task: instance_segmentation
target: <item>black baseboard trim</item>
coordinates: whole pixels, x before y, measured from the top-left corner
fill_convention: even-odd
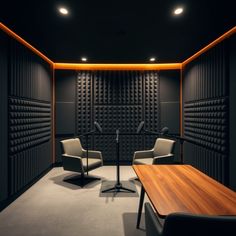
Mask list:
[[[38,181],[51,170],[54,166],[54,164],[51,164],[49,167],[36,177],[20,190],[18,192],[11,196],[1,202],[0,203],[0,212],[6,208],[8,206],[20,196],[32,186]]]

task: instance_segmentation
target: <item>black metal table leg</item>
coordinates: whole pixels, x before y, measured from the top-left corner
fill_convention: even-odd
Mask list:
[[[140,198],[138,212],[137,223],[136,228],[139,228],[141,217],[143,204],[145,192],[144,188],[142,185],[141,190]]]

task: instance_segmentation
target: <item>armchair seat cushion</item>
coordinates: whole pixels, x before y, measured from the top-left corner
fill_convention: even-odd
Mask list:
[[[88,169],[89,171],[99,167],[102,166],[102,161],[101,159],[93,158],[88,158]],[[82,158],[82,162],[84,170],[87,171],[87,158]]]
[[[133,164],[153,164],[153,158],[140,158],[138,159],[134,159]]]

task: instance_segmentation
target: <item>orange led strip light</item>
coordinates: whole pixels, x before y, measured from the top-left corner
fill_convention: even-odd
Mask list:
[[[54,63],[54,67],[55,69],[72,70],[172,70],[181,69],[182,67],[182,63],[177,63],[149,64],[92,64],[72,63]]]
[[[18,41],[25,46],[31,50],[36,54],[46,61],[52,66],[54,66],[53,60],[52,62],[48,57],[47,57],[26,41],[22,38],[7,27],[3,24],[0,21],[0,29],[1,29],[9,35]]]
[[[228,38],[232,35],[236,33],[236,26],[234,27],[218,38],[211,43],[206,46],[196,53],[184,61],[182,64],[183,67],[187,64],[189,63],[198,57],[202,54],[215,46],[224,40]]]

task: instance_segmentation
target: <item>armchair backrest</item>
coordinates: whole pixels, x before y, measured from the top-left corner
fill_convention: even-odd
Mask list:
[[[61,142],[62,146],[63,154],[67,154],[70,155],[83,157],[83,149],[79,138],[73,138],[75,139],[70,139],[62,140]]]
[[[236,216],[212,216],[200,215],[196,215],[181,213],[174,213],[167,216],[165,221],[162,233],[162,236],[173,236],[177,235],[186,236],[192,235],[190,236],[214,236],[235,235],[236,231]]]
[[[165,220],[163,225],[159,221],[157,216],[154,212],[150,204],[145,202],[145,213],[146,235],[149,236],[153,236],[151,235],[160,236],[211,236],[228,236],[235,235],[236,231],[236,216],[216,216],[196,215],[184,213],[173,213],[167,216]]]
[[[174,140],[167,139],[161,138],[157,138],[154,146],[154,156],[160,156],[170,154],[172,153],[174,148],[175,142]]]

